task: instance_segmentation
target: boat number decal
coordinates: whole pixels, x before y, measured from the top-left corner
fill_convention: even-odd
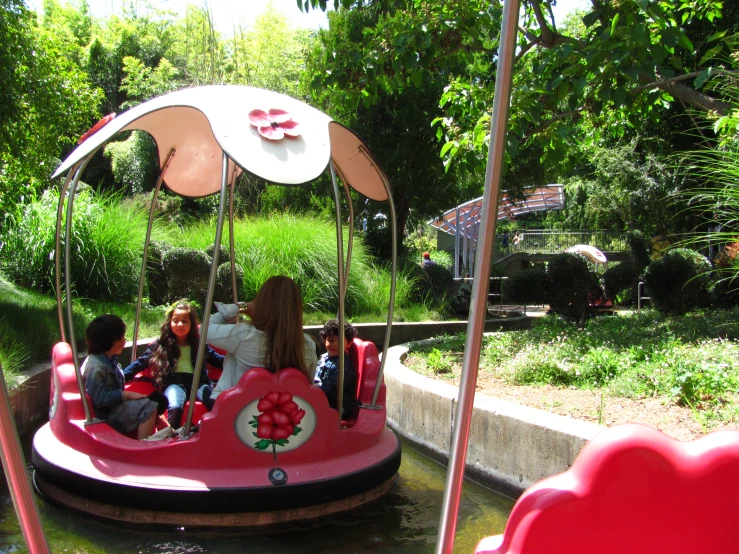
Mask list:
[[[316,419],[314,410],[306,401],[288,392],[271,391],[261,398],[252,402],[243,408],[236,418],[235,425],[236,434],[243,443],[254,450],[271,454],[276,462],[278,453],[295,449],[305,443],[310,437],[315,429]]]
[[[268,474],[268,477],[271,483],[275,485],[281,485],[286,484],[288,479],[287,474],[283,469],[275,467],[271,469]]]

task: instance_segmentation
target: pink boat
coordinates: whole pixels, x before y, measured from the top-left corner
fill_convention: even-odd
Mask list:
[[[62,204],[57,217],[57,301],[62,341],[53,349],[50,421],[36,433],[33,443],[34,480],[37,491],[49,500],[100,517],[136,523],[200,526],[260,525],[318,517],[360,505],[386,493],[396,481],[402,451],[398,439],[386,426],[384,367],[375,344],[356,339],[350,351],[358,371],[357,408],[349,420],[342,421],[338,411],[330,408],[326,396],[296,369],[282,369],[277,375],[261,368],[248,371],[234,388],[223,392],[211,413],[190,396],[182,435],[158,441],[137,441],[92,418],[91,403],[84,392],[70,309],[67,305],[68,326],[63,320],[62,291],[73,298],[69,277],[62,288],[60,260],[65,259],[68,277],[70,252],[61,253]],[[339,190],[343,190],[349,207],[350,231],[353,217],[349,187],[376,201],[389,201],[393,244],[397,244],[394,207],[388,181],[365,145],[350,130],[302,102],[277,93],[243,86],[211,86],[181,90],[146,102],[119,116],[107,116],[83,136],[77,149],[62,163],[54,176],[67,175],[60,198],[74,198],[75,188],[91,156],[119,131],[146,130],[157,142],[161,173],[152,201],[152,212],[161,184],[182,196],[199,197],[220,192],[219,216],[206,306],[212,306],[226,202],[237,176],[245,170],[271,183],[297,185],[312,181],[329,168],[336,200],[339,298],[339,328],[343,328],[345,292],[351,257],[351,232],[344,257]],[[132,352],[136,351],[147,252],[151,234],[152,214],[145,243]],[[385,350],[389,344],[396,274],[394,251]],[[282,423],[256,435],[257,417],[267,412]],[[149,384],[133,381],[126,386],[141,393]],[[72,222],[73,201],[67,207],[67,222]],[[204,351],[206,330],[201,333],[200,353]],[[202,363],[199,359],[193,380],[198,380]],[[207,309],[202,324],[207,330],[210,315]],[[231,242],[231,264],[235,264],[234,246]],[[233,210],[229,210],[229,223],[233,229]]]

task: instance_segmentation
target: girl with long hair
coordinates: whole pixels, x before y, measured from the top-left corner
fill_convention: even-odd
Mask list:
[[[127,380],[132,378],[140,371],[150,367],[154,386],[166,396],[168,403],[167,421],[172,428],[180,427],[185,402],[190,396],[193,383],[194,367],[196,363],[199,345],[199,323],[197,314],[192,305],[184,301],[179,301],[168,311],[160,332],[160,337],[152,343],[142,356],[125,368],[124,375]],[[212,389],[204,363],[198,385],[198,398],[209,397]],[[224,357],[207,346],[204,361],[218,368],[222,368]]]
[[[291,278],[284,276],[273,276],[262,285],[254,299],[245,305],[215,303],[219,311],[211,316],[207,337],[209,344],[227,351],[223,373],[212,394],[211,400],[215,399],[222,391],[235,386],[246,371],[256,367],[263,367],[274,373],[286,367],[296,368],[302,371],[309,383],[313,383],[313,376],[317,361],[316,344],[311,337],[303,333],[302,295],[298,286]],[[238,322],[239,313],[245,314],[251,322]]]

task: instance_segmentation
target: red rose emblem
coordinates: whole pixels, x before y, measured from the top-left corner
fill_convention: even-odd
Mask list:
[[[301,429],[297,426],[303,418],[306,412],[293,401],[293,395],[288,392],[271,391],[257,402],[257,408],[261,413],[257,416],[253,416],[252,426],[256,428],[255,436],[261,440],[257,442],[256,449],[263,450],[271,445],[275,453],[275,446],[283,446],[288,443],[288,438],[299,433]]]

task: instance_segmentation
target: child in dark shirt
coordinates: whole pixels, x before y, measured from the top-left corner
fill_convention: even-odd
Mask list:
[[[320,338],[327,350],[318,361],[314,380],[314,384],[320,387],[326,394],[330,407],[337,410],[339,369],[339,323],[335,318],[327,322],[319,333]],[[344,373],[343,400],[342,419],[350,418],[357,403],[356,393],[357,383],[357,373],[350,352],[353,345],[353,340],[357,335],[356,329],[350,324],[345,322],[344,334],[345,340]]]
[[[144,395],[136,392],[124,390],[124,378],[121,367],[117,360],[125,346],[125,337],[126,325],[120,317],[112,314],[105,314],[94,319],[85,330],[88,347],[88,356],[82,366],[81,370],[85,383],[85,388],[91,399],[96,417],[106,422],[119,432],[126,433],[136,431],[139,439],[147,438],[153,431],[157,414],[157,403],[149,399]]]

